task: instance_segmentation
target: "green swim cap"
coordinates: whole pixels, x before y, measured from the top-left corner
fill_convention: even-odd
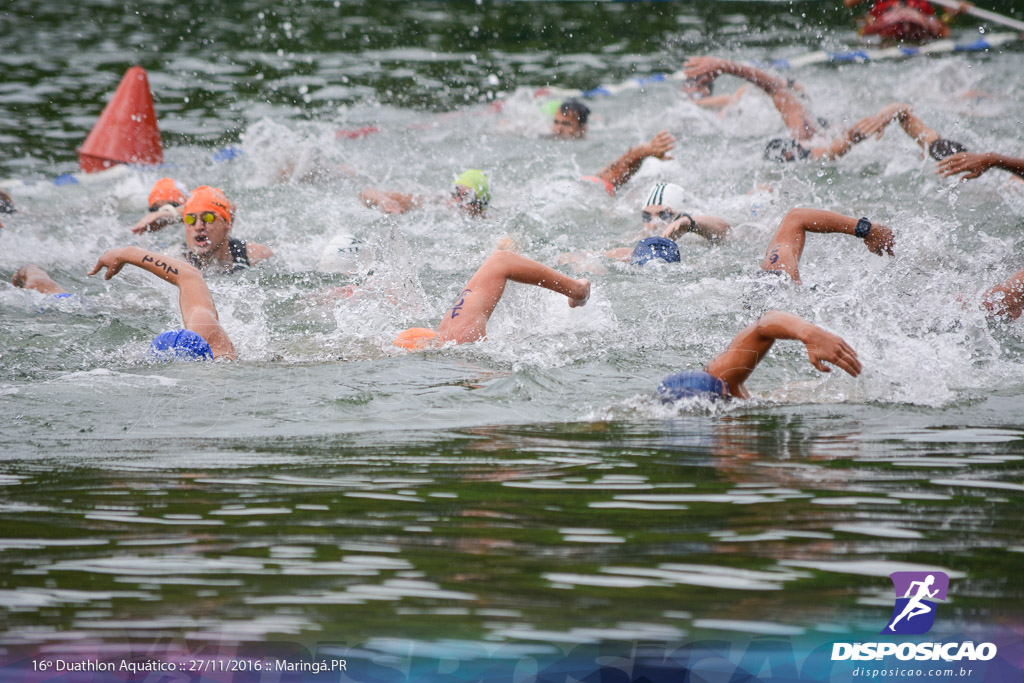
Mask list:
[[[548,100],[541,105],[540,110],[548,117],[552,119],[560,107],[562,103],[560,100]]]
[[[465,171],[456,178],[454,182],[454,186],[461,186],[469,188],[474,191],[478,201],[485,205],[489,203],[491,196],[488,176],[478,169],[470,169]]]

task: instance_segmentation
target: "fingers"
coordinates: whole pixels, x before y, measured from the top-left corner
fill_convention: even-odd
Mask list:
[[[95,275],[103,267],[102,260],[97,262],[87,274],[89,276]]]

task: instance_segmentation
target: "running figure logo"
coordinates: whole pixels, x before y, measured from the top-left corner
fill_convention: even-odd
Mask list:
[[[897,598],[889,623],[881,633],[886,634],[916,635],[926,633],[934,624],[936,605],[931,599],[946,600],[949,578],[945,573],[936,571],[926,572],[894,572],[890,576],[893,582]]]

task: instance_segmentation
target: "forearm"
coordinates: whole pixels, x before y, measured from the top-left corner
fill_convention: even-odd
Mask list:
[[[704,215],[692,215],[684,213],[681,219],[671,224],[661,236],[674,240],[687,233],[694,233],[712,242],[718,242],[726,237],[730,229],[730,225],[719,217]]]
[[[788,212],[783,222],[799,228],[806,232],[825,233],[841,233],[851,235],[855,235],[858,219],[833,212],[819,209],[797,208]]]
[[[643,161],[648,155],[645,144],[629,149],[624,155],[600,171],[597,176],[617,188],[626,183],[639,169]]]
[[[127,263],[148,271],[160,278],[180,288],[184,281],[196,278],[202,279],[201,273],[194,267],[179,259],[149,251],[136,247],[126,247],[120,250],[119,258]]]
[[[723,72],[737,77],[747,81],[757,86],[769,94],[773,94],[777,90],[787,87],[787,82],[783,79],[772,75],[757,68],[729,61],[726,61],[722,70]]]
[[[999,154],[991,153],[984,155],[992,161],[991,165],[1002,169],[1024,178],[1024,158],[1017,158]]]
[[[806,343],[813,331],[817,329],[814,325],[794,314],[775,310],[765,313],[755,324],[755,331],[762,343],[766,343],[770,349],[770,342],[777,340],[797,340]]]

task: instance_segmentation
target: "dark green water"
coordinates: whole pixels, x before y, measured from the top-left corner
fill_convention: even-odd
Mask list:
[[[1022,329],[950,304],[1019,270],[1023,205],[1004,175],[958,187],[940,179],[896,130],[837,165],[779,168],[760,161],[764,140],[782,129],[769,104],[755,96],[723,119],[687,104],[671,85],[593,102],[595,122],[587,142],[552,148],[531,93],[544,85],[585,88],[679,67],[687,55],[707,52],[749,60],[859,47],[850,11],[823,3],[332,3],[59,3],[18,0],[0,9],[0,172],[21,210],[0,229],[0,273],[36,261],[84,299],[61,304],[0,284],[0,644],[48,643],[140,637],[255,640],[289,636],[373,644],[389,638],[491,642],[675,641],[710,632],[749,636],[878,631],[892,609],[892,570],[943,570],[953,578],[941,629],[1021,623],[1024,479]],[[90,185],[54,188],[47,179],[76,168],[75,152],[128,65],[147,68],[171,171],[189,185],[218,184],[240,205],[239,231],[276,249],[276,260],[239,278],[210,281],[222,319],[239,349],[239,363],[209,367],[151,364],[143,351],[150,337],[177,322],[174,294],[136,273],[105,284],[83,274],[103,249],[126,243],[171,250],[181,236],[129,236],[157,171],[141,170]],[[502,233],[509,233],[534,257],[552,264],[567,249],[613,247],[635,228],[637,205],[655,180],[675,180],[737,227],[737,238],[718,248],[686,242],[680,268],[635,274],[622,267],[594,277],[595,297],[579,312],[537,291],[514,290],[504,299],[484,344],[406,357],[389,346],[397,330],[435,318]],[[842,123],[899,98],[972,149],[1020,150],[1024,51],[1012,46],[985,54],[808,69],[797,74],[820,109]],[[766,305],[793,310],[852,341],[867,369],[861,379],[816,374],[799,345],[779,345],[750,382],[755,401],[716,409],[664,408],[650,396],[664,374],[704,364]],[[808,243],[803,288],[760,302],[748,279],[784,212],[802,204],[881,218],[898,232],[898,257],[885,261],[826,239]],[[360,206],[355,195],[365,185],[437,191],[458,168],[488,168],[496,186],[490,217],[474,225],[433,209],[391,221]],[[325,242],[339,230],[352,231],[384,255],[377,271],[407,297],[398,306],[379,300],[324,306],[310,296],[337,281],[314,266]],[[665,127],[679,138],[675,161],[645,168],[616,200],[559,189]],[[304,181],[302,171],[341,163],[358,167],[362,177]],[[245,150],[241,161],[215,165],[209,155],[229,143]],[[336,128],[381,127],[366,140],[336,142]],[[974,36],[978,24],[961,20],[959,38]],[[1005,1],[990,8],[1021,17],[1021,9]]]

